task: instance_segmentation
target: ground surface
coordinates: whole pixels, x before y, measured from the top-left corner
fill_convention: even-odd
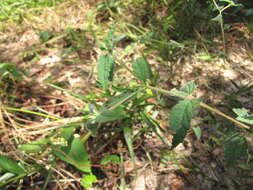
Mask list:
[[[53,88],[48,84],[65,84],[63,88],[72,92],[82,94],[99,93],[100,89],[95,85],[97,77],[96,72],[97,59],[102,53],[99,47],[99,43],[104,37],[113,20],[105,17],[106,12],[98,12],[97,2],[78,1],[78,3],[64,3],[56,7],[44,8],[40,16],[26,17],[21,25],[11,22],[5,25],[1,31],[0,38],[0,63],[15,63],[18,68],[27,71],[24,79],[13,86],[5,87],[0,104],[30,110],[34,110],[68,119],[79,120],[82,115],[82,110],[89,104],[65,92]],[[227,169],[224,165],[224,160],[221,146],[223,137],[220,132],[233,125],[228,122],[218,125],[221,118],[214,115],[211,119],[206,111],[200,111],[200,115],[204,120],[194,120],[192,125],[202,127],[203,135],[199,142],[192,132],[187,136],[187,140],[172,151],[159,141],[158,137],[152,133],[148,133],[135,140],[135,149],[138,171],[136,177],[133,171],[133,166],[127,153],[127,146],[122,141],[122,135],[117,136],[110,141],[103,135],[90,139],[87,146],[93,163],[96,164],[102,157],[111,153],[124,154],[124,166],[126,174],[127,189],[139,190],[146,189],[235,189],[251,189],[253,182],[250,178],[243,178],[243,176],[252,176],[252,173],[240,168]],[[124,56],[123,50],[126,45],[118,45],[119,56],[126,62],[135,56],[134,52],[147,52],[147,57],[152,64],[152,69],[157,71],[160,76],[159,83],[161,88],[168,89],[177,88],[189,81],[194,80],[198,85],[197,97],[201,97],[209,104],[227,113],[232,114],[228,107],[244,107],[252,112],[253,108],[252,87],[245,91],[241,90],[244,86],[251,87],[253,79],[253,46],[252,31],[248,31],[242,22],[231,26],[231,31],[226,33],[228,59],[225,60],[214,53],[209,58],[206,51],[193,51],[189,50],[192,46],[186,46],[181,48],[182,53],[174,60],[162,61],[156,50],[142,44],[138,45]],[[48,135],[47,129],[61,124],[55,122],[51,122],[40,117],[23,114],[14,114],[7,110],[2,109],[2,113],[8,116],[8,124],[1,126],[1,152],[19,159],[12,139],[16,137],[21,144]],[[63,162],[55,167],[64,177],[59,174],[55,174],[57,182],[50,182],[48,188],[53,189],[83,189],[75,180],[80,180],[80,175],[74,168],[68,167]],[[111,165],[105,168],[94,167],[94,174],[98,175],[98,180],[91,189],[118,189],[120,178],[120,172],[118,166]],[[23,181],[23,189],[40,189],[44,179],[38,174],[33,174]],[[169,128],[168,123],[165,119],[166,114],[173,104],[170,99],[166,99],[167,108],[161,108],[158,118],[163,128]],[[39,31],[47,31],[51,41],[44,44],[39,36]],[[118,81],[130,82],[131,76],[125,76],[125,71],[119,71],[120,75]],[[197,40],[196,46],[206,46],[205,41]],[[217,45],[214,45],[216,50],[222,49],[217,36]],[[15,126],[15,121],[22,122],[26,127]],[[116,34],[128,29],[121,25]],[[171,135],[166,133],[166,140],[171,141]],[[135,15],[128,14],[129,18],[121,18],[117,20],[129,19]],[[11,189],[17,184],[12,184]],[[104,102],[102,98],[97,100]]]

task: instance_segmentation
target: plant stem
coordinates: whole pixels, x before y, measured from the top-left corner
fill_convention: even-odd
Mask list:
[[[238,121],[231,117],[216,109],[202,102],[201,101],[199,105],[204,108],[208,110],[217,114],[218,115],[222,116],[222,117],[227,119],[233,122],[239,126],[243,128],[249,129],[251,128],[247,125],[239,121]],[[174,96],[184,99],[190,99],[186,96],[185,96],[178,94],[174,93],[170,91],[155,87],[149,85],[145,86],[150,89],[154,90],[163,94],[166,94],[170,96]]]
[[[200,102],[200,106],[209,110],[210,111],[211,111],[217,114],[218,115],[219,115],[235,123],[239,126],[243,128],[249,129],[250,127],[229,116],[218,110],[214,108],[213,108],[210,106],[202,102]]]
[[[17,108],[8,107],[4,106],[1,106],[0,108],[6,109],[7,110],[20,112],[34,114],[32,115],[36,115],[48,118],[56,120],[61,120],[61,118],[46,114],[45,114],[38,112],[28,110]]]
[[[213,0],[213,2],[215,6],[219,13],[219,15],[221,19],[219,21],[222,35],[223,49],[224,53],[226,53],[226,49],[225,34],[224,29],[223,24],[224,26],[223,18],[222,14],[224,10],[230,7],[230,4],[225,7],[222,9],[220,8],[215,0]]]

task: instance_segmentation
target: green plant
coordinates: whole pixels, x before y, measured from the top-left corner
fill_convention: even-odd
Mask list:
[[[10,159],[6,156],[2,155],[0,155],[0,176],[1,174],[0,181],[0,187],[3,187],[7,185],[7,184],[19,179],[21,179],[30,174],[34,172],[35,171],[31,171],[27,172],[24,165],[20,163],[15,162],[15,161]]]
[[[23,76],[21,70],[17,69],[15,65],[10,63],[0,63],[0,89],[3,90],[3,88],[11,85],[16,83],[16,82],[21,80]]]
[[[245,129],[250,129],[250,127],[240,121],[247,123],[252,124],[252,116],[247,113],[244,109],[234,109],[235,113],[239,116],[235,119],[223,113],[216,109],[211,107],[204,103],[199,99],[193,98],[192,94],[193,94],[197,87],[193,82],[190,82],[185,85],[179,90],[173,89],[169,91],[162,89],[150,85],[155,85],[153,75],[150,67],[146,57],[145,56],[140,58],[135,59],[132,63],[132,73],[141,83],[136,83],[135,89],[131,88],[137,93],[135,99],[128,99],[135,103],[133,108],[124,108],[128,110],[124,117],[120,117],[119,119],[128,120],[128,122],[130,118],[132,124],[134,121],[133,115],[138,118],[142,115],[141,114],[145,114],[145,106],[140,106],[147,100],[152,97],[155,97],[156,92],[175,97],[181,99],[171,110],[169,117],[170,128],[168,129],[175,132],[172,143],[171,148],[173,148],[183,141],[187,133],[190,129],[190,123],[192,119],[195,115],[197,110],[201,107],[206,109],[219,115],[230,121],[234,122],[236,125]],[[225,148],[225,156],[227,160],[233,160],[233,163],[242,156],[246,156],[247,147],[247,143],[244,136],[241,133],[238,138],[233,138],[239,136],[235,134],[228,139]],[[99,62],[98,71],[98,77],[100,84],[107,84],[102,86],[108,93],[110,85],[111,83],[111,90],[114,90],[112,80],[113,76],[113,64],[115,64],[115,61],[111,61],[104,60]],[[241,147],[237,147],[242,151],[240,153],[230,154],[229,155],[229,151],[235,142]],[[195,128],[193,129],[198,139],[200,138],[201,130]],[[140,115],[131,113],[131,110],[137,110],[140,112]],[[108,51],[109,55],[113,57],[112,51]],[[102,122],[107,122],[105,117]],[[153,123],[150,119],[148,122]],[[111,60],[117,59],[116,58],[112,58]],[[138,97],[142,97],[139,100]],[[242,145],[239,143],[242,142]],[[131,69],[127,69],[128,71]]]
[[[84,113],[84,116],[76,118],[74,122],[71,120],[66,120],[43,114],[19,109],[5,107],[5,109],[12,111],[20,111],[47,117],[60,123],[55,127],[39,130],[34,132],[52,131],[48,137],[21,145],[17,148],[29,155],[33,155],[39,159],[41,155],[49,157],[53,157],[56,162],[59,159],[71,165],[79,170],[83,176],[81,182],[84,187],[88,187],[97,180],[92,171],[92,167],[105,167],[110,161],[114,164],[120,164],[120,158],[116,155],[108,155],[101,160],[100,164],[92,163],[85,145],[91,136],[95,137],[101,129],[108,128],[108,123],[114,126],[112,135],[108,132],[113,139],[114,133],[122,133],[132,161],[135,167],[135,152],[133,146],[137,137],[144,132],[149,131],[153,131],[166,146],[172,149],[183,142],[189,131],[193,131],[199,140],[202,133],[201,128],[197,127],[191,128],[191,120],[196,116],[199,109],[203,108],[215,113],[244,129],[251,128],[242,122],[252,124],[252,117],[243,109],[233,109],[239,117],[235,119],[206,104],[198,98],[194,98],[194,93],[197,87],[193,81],[186,84],[179,89],[166,90],[159,88],[156,80],[157,74],[153,72],[147,57],[142,55],[131,61],[131,68],[122,61],[117,59],[117,55],[114,48],[121,38],[114,36],[114,25],[109,32],[104,42],[101,42],[100,46],[103,52],[98,61],[97,67],[98,77],[97,86],[104,90],[95,96],[75,94],[54,85],[50,86],[66,92],[90,104]],[[164,139],[164,134],[158,131],[164,131],[155,119],[150,111],[150,106],[149,99],[157,98],[160,94],[173,97],[177,103],[168,114],[168,126],[168,131],[172,131],[173,139],[171,143]],[[225,155],[227,166],[235,166],[240,158],[247,155],[248,148],[246,139],[242,133],[231,133],[224,143]],[[118,70],[123,68],[133,76],[126,83],[118,82],[123,80],[121,75],[116,74]],[[86,126],[84,131],[77,136],[75,133],[76,128],[83,124]],[[96,102],[96,97],[102,97],[107,100],[102,104]],[[42,166],[36,166],[27,172],[41,171]],[[141,123],[144,128],[135,128],[135,123]],[[53,167],[53,162],[48,162],[44,164]],[[233,152],[235,146],[239,151]]]
[[[211,20],[216,21],[220,24],[221,34],[222,34],[223,50],[225,54],[226,52],[226,42],[225,38],[224,25],[223,12],[227,9],[231,7],[235,7],[240,5],[238,4],[237,4],[232,0],[219,0],[219,2],[218,4],[216,0],[212,0],[215,6],[215,8],[218,12],[218,15],[214,18]],[[221,5],[219,4],[220,2],[221,4]],[[225,2],[225,6],[224,4]]]
[[[125,94],[121,94],[117,96],[113,95],[117,92],[113,82],[113,77],[115,64],[121,64],[121,66],[126,67],[127,66],[118,60],[117,60],[111,49],[107,52],[106,57],[110,57],[110,59],[104,59],[105,55],[102,55],[99,60],[98,69],[98,77],[99,83],[104,89],[107,96],[111,97],[111,101],[120,97],[126,97],[126,99],[119,99],[113,109],[119,109],[118,111],[112,112],[103,108],[100,110],[105,110],[103,119],[96,121],[99,123],[110,122],[118,120],[124,125],[128,125],[127,130],[123,130],[128,148],[133,161],[134,163],[134,154],[132,151],[133,138],[131,134],[132,123],[138,122],[143,123],[143,122],[148,124],[148,126],[159,127],[159,126],[146,111],[147,99],[156,97],[158,93],[178,98],[178,102],[171,110],[168,119],[170,128],[167,129],[174,131],[171,147],[172,149],[182,142],[186,136],[188,131],[193,130],[197,137],[200,138],[202,133],[200,128],[191,128],[190,122],[196,115],[197,110],[201,107],[222,117],[234,123],[239,127],[246,129],[250,129],[250,127],[241,122],[252,124],[252,119],[250,115],[242,109],[233,109],[239,116],[235,119],[208,105],[201,101],[200,99],[194,98],[193,94],[197,87],[192,81],[186,84],[180,89],[165,90],[157,87],[150,67],[146,57],[143,56],[132,61],[132,70],[127,68],[140,82],[135,81],[133,86],[124,86],[125,89],[131,90],[137,94],[130,98]],[[244,156],[247,156],[247,141],[243,134],[235,133],[230,135],[227,139],[224,147],[225,151],[225,158],[228,166],[235,166],[237,160]],[[235,152],[231,152],[235,146],[241,151]],[[128,101],[128,104],[123,104]]]
[[[14,64],[8,63],[1,63],[0,66],[0,73],[1,81],[8,80],[14,80],[12,81],[18,80],[22,78],[22,74],[21,74],[20,70],[18,70]]]

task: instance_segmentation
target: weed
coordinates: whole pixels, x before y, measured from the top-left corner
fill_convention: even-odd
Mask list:
[[[101,93],[108,99],[102,106],[92,101],[93,108],[85,116],[84,122],[88,129],[79,138],[74,135],[75,126],[69,125],[62,126],[59,134],[65,143],[54,142],[52,138],[47,138],[19,146],[19,149],[27,153],[42,152],[46,151],[45,146],[51,147],[51,151],[46,154],[55,156],[79,169],[83,174],[82,183],[84,187],[88,187],[92,183],[96,181],[96,177],[92,173],[91,169],[92,165],[89,159],[88,153],[82,143],[86,143],[91,136],[96,136],[98,132],[107,123],[113,123],[118,127],[118,131],[123,133],[134,166],[136,167],[135,158],[135,154],[133,146],[135,140],[133,132],[133,123],[142,123],[141,119],[156,131],[160,128],[159,123],[154,120],[148,112],[148,101],[151,97],[155,97],[156,92],[181,99],[171,110],[168,117],[170,127],[169,130],[173,131],[173,139],[170,145],[170,149],[177,147],[184,139],[189,131],[192,129],[199,140],[202,132],[201,128],[191,128],[190,122],[196,115],[197,110],[201,107],[217,114],[233,122],[238,126],[247,129],[250,127],[239,121],[241,121],[252,124],[251,116],[245,110],[239,109],[233,109],[238,115],[237,120],[207,105],[200,100],[191,96],[197,87],[193,82],[188,83],[179,90],[173,89],[169,91],[151,85],[156,85],[153,79],[153,74],[146,57],[140,57],[132,61],[132,69],[128,68],[137,80],[134,86],[123,85],[120,90],[114,86],[113,81],[115,70],[116,59],[114,53],[113,43],[114,43],[113,28],[108,34],[103,49],[105,53],[99,58],[98,65],[98,85],[105,91]],[[231,136],[226,140],[225,147],[225,156],[228,166],[235,166],[237,160],[243,156],[247,156],[247,142],[245,138],[242,134],[236,133]],[[119,164],[119,159],[112,155],[103,159],[101,164],[105,164],[110,160],[114,163],[116,158]],[[234,153],[233,148],[235,144],[240,152]],[[163,142],[168,146],[163,137],[158,134]],[[79,122],[83,119],[80,117]]]
[[[160,151],[161,161],[165,164],[173,160],[176,164],[176,168],[185,172],[190,169],[182,167],[177,160],[182,157],[173,151],[192,134],[199,143],[203,142],[209,152],[214,145],[222,146],[226,167],[241,167],[252,171],[249,142],[250,130],[253,121],[252,114],[237,103],[232,104],[236,107],[229,108],[237,115],[235,119],[213,107],[208,105],[196,95],[197,85],[192,81],[185,84],[180,88],[167,90],[159,87],[159,71],[155,72],[150,62],[157,62],[176,62],[182,54],[196,51],[190,49],[195,34],[200,40],[205,52],[196,56],[199,60],[213,62],[215,57],[209,53],[210,42],[203,37],[204,26],[210,27],[210,20],[218,21],[222,34],[224,53],[225,51],[225,35],[223,15],[228,8],[237,5],[230,1],[188,1],[180,0],[176,2],[167,0],[157,1],[105,1],[100,3],[96,11],[92,13],[87,29],[68,28],[65,33],[59,36],[52,31],[37,30],[42,44],[51,49],[52,42],[64,39],[64,55],[90,48],[86,34],[90,31],[99,47],[96,71],[97,81],[93,83],[93,91],[89,94],[79,94],[60,86],[61,82],[46,85],[72,96],[87,104],[76,114],[82,114],[71,118],[64,118],[41,111],[22,108],[16,108],[0,104],[0,121],[3,126],[2,130],[10,136],[15,143],[13,155],[0,152],[0,188],[8,188],[10,183],[17,184],[20,179],[27,178],[35,173],[43,173],[40,180],[44,182],[43,189],[50,188],[49,184],[56,173],[63,178],[65,174],[81,184],[85,189],[98,181],[99,177],[93,168],[107,169],[110,164],[121,169],[116,171],[120,179],[120,188],[125,189],[128,181],[124,165],[125,154],[122,145],[126,148],[133,166],[132,170],[135,175],[139,173],[138,162],[138,153],[139,139],[152,132],[157,136],[166,151]],[[41,4],[37,4],[33,1],[21,1],[17,6],[6,0],[1,15],[0,19],[4,20],[8,19],[19,20],[26,9],[44,6],[51,6],[61,1],[45,1]],[[2,63],[0,67],[0,88],[4,89],[22,79],[22,72],[16,68],[14,64]],[[16,113],[21,113],[46,119],[42,122],[27,126],[21,123],[25,120],[15,120],[11,118]],[[100,18],[104,22],[114,19],[115,23],[110,28],[103,39],[97,34],[106,33],[92,22],[99,22]],[[211,143],[206,142],[204,136],[208,133],[203,129],[206,123],[210,124],[215,132],[219,133],[220,139],[210,135]],[[118,18],[133,7],[141,9],[133,14],[133,20],[127,23],[124,18]],[[37,48],[25,53],[28,60],[38,57],[41,50]],[[93,159],[107,148],[109,144],[117,150]],[[248,92],[253,86],[246,86],[238,89],[238,93],[229,97],[232,99],[241,92]],[[170,107],[166,106],[164,97],[168,97],[174,104]],[[22,134],[31,135],[30,140],[20,138],[15,134]],[[195,121],[203,121],[203,125],[196,126],[191,124]],[[77,170],[80,178],[75,176],[69,171]],[[5,15],[9,6],[12,14]],[[224,120],[216,121],[215,114]],[[160,116],[160,112],[165,112],[165,117]],[[114,139],[119,139],[118,144],[114,144]],[[13,126],[13,130],[9,129],[7,125]],[[125,48],[119,52],[119,46]],[[153,159],[148,155],[150,163]],[[218,17],[213,17],[218,11]],[[8,130],[16,135],[10,135]],[[243,159],[248,161],[241,164]],[[160,16],[156,14],[159,9]],[[161,123],[166,123],[165,128]],[[65,163],[63,168],[61,162]],[[123,22],[119,24],[115,21]]]

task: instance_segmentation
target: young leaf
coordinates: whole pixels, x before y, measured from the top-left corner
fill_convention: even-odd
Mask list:
[[[91,173],[87,175],[83,175],[85,176],[81,179],[81,184],[82,184],[84,188],[89,188],[90,187],[92,183],[96,182],[97,180],[96,176]]]
[[[226,162],[228,167],[234,167],[237,163],[238,159],[242,157],[247,155],[247,142],[245,138],[242,134],[238,133],[236,133],[234,134],[228,138],[225,144],[225,152],[224,150],[225,158]]]
[[[185,85],[181,87],[180,91],[182,91],[189,95],[193,93],[196,89],[197,87],[193,81],[186,83]]]
[[[200,127],[193,127],[193,132],[194,130],[195,136],[196,136],[199,141],[202,135],[202,132]]]
[[[98,72],[98,80],[101,84],[102,86],[105,90],[108,89],[109,83],[111,80],[112,82],[113,76],[114,62],[114,58],[110,55],[108,54],[107,54],[100,56],[100,57],[98,61],[98,68],[97,66]]]
[[[116,109],[110,110],[103,107],[102,108],[99,113],[95,119],[95,123],[96,122],[100,123],[109,122],[122,119],[128,117],[128,115],[126,111],[125,111],[123,107],[118,106],[118,107],[114,108]]]
[[[236,113],[239,117],[243,117],[248,115],[248,113],[246,109],[244,108],[239,109],[241,108],[235,108],[233,109],[234,113]]]
[[[68,163],[73,165],[80,170],[84,172],[91,172],[91,169],[87,151],[86,151],[82,142],[79,138],[74,138],[71,143],[68,147],[62,147],[59,151],[59,148],[53,148],[54,152],[54,154],[60,158]]]
[[[100,163],[104,165],[110,162],[110,161],[114,164],[120,164],[120,160],[119,156],[115,155],[108,155],[106,156],[102,159]]]
[[[191,119],[193,118],[195,112],[199,105],[199,101],[198,99],[195,99],[191,100],[185,100],[179,101],[179,103],[174,106],[171,111],[169,119],[170,121],[171,130],[177,131],[182,127],[189,128]]]
[[[50,36],[49,32],[45,31],[40,31],[39,33],[39,37],[42,42],[44,43],[48,41],[49,41],[50,37]]]
[[[135,60],[132,64],[133,72],[136,77],[143,82],[146,82],[147,79],[151,79],[152,75],[151,71],[150,66],[146,59],[142,57],[143,58],[139,58]]]
[[[246,109],[242,108],[243,109],[233,109],[233,110],[238,116],[236,119],[243,122],[250,124],[253,124],[253,115],[249,115]]]
[[[113,41],[115,29],[115,25],[112,25],[109,31],[108,32],[106,37],[105,38],[105,48],[104,46],[105,50],[106,50],[110,53],[112,53],[114,48],[114,39]]]
[[[22,174],[27,173],[23,170],[24,169],[20,167],[17,162],[14,161],[5,156],[0,155],[0,169],[2,169],[9,172],[14,173],[20,175],[18,174]]]

